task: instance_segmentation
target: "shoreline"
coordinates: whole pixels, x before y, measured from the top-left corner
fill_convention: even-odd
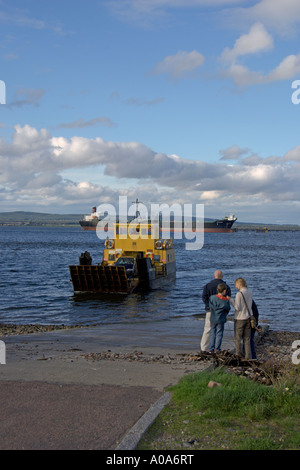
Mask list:
[[[50,332],[58,330],[62,330],[77,329],[93,327],[95,325],[85,325],[77,324],[73,325],[57,324],[58,325],[52,324],[47,325],[39,324],[31,324],[1,323],[0,321],[0,336],[11,336],[24,335],[38,333],[43,333]]]
[[[193,319],[192,326],[183,332],[184,320],[179,321],[170,332],[159,324],[150,325],[95,325],[88,327],[84,325],[32,325],[0,324],[0,337],[6,344],[6,364],[0,367],[1,397],[3,412],[2,420],[6,427],[0,449],[45,449],[116,450],[125,437],[132,435],[136,425],[155,410],[157,401],[164,397],[169,386],[176,385],[185,374],[204,371],[213,364],[212,357],[199,358],[199,343],[205,321]],[[267,329],[266,333],[258,339],[256,350],[258,358],[276,369],[289,370],[285,365],[291,364],[293,341],[300,339],[300,332],[277,332]],[[253,368],[228,366],[228,370],[239,375],[244,375],[253,380],[264,381],[264,376]],[[234,345],[231,327],[223,343],[224,348],[232,349]],[[140,428],[139,439],[157,415]]]
[[[79,324],[69,325],[61,323],[62,324],[52,324],[30,323],[2,323],[0,320],[0,336],[26,334],[48,332],[58,330],[80,329],[85,328],[92,328],[102,326],[108,325],[103,323],[85,324]],[[284,330],[273,330],[271,325],[269,325],[270,330],[274,331],[291,333],[300,335],[300,331]],[[205,319],[205,314],[196,314],[190,317],[192,318],[199,319]],[[268,322],[265,320],[261,320],[260,323],[265,324]],[[233,318],[229,318],[228,321],[233,322],[234,320]],[[122,326],[122,323],[117,323]]]
[[[256,349],[258,360],[262,362],[269,361],[276,361],[274,362],[291,360],[292,351],[292,345],[294,341],[300,340],[300,332],[274,330],[270,327],[265,331],[263,335],[257,337],[256,345]],[[42,335],[48,333],[53,333],[57,332],[63,334],[64,331],[68,331],[69,335],[73,333],[68,330],[74,330],[75,337],[77,332],[80,333],[80,330],[86,329],[91,332],[94,329],[101,328],[106,329],[108,325],[101,325],[97,324],[93,325],[83,325],[79,324],[71,325],[60,324],[56,325],[28,324],[16,324],[0,323],[0,337],[13,339],[11,337],[15,336],[17,337],[29,335],[33,338],[37,335]],[[128,351],[129,344],[118,344],[121,353],[122,349]],[[162,348],[167,352],[166,345]],[[115,345],[111,344],[112,348],[115,349]],[[153,349],[157,349],[157,346],[153,346]],[[199,331],[199,341],[201,335]],[[148,345],[147,349],[152,347]]]

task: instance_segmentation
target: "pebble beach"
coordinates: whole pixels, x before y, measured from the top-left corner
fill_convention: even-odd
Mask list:
[[[282,331],[277,331],[269,329],[260,340],[256,344],[257,357],[260,362],[272,361],[279,362],[291,361],[292,349],[292,345],[294,341],[300,340],[300,332]],[[84,328],[88,327],[85,325],[52,325],[30,324],[0,324],[0,336],[4,337],[18,335],[26,335],[36,333],[50,332],[58,330],[66,330]],[[127,354],[124,359],[134,360],[134,355],[129,358]],[[141,356],[135,355],[135,360],[141,360]],[[102,359],[107,358],[107,353],[103,355]]]
[[[213,361],[221,358],[203,357],[198,348],[203,322],[195,321],[192,332],[185,337],[180,329],[166,336],[157,327],[149,332],[149,328],[135,325],[134,332],[132,326],[117,328],[92,327],[32,324],[28,325],[0,324],[0,339],[6,343],[7,360],[6,365],[0,367],[1,399],[5,413],[3,418],[6,428],[0,449],[116,449],[126,434],[131,432],[131,428],[165,393],[167,387],[174,385],[187,373],[200,372],[211,366]],[[258,360],[276,365],[291,363],[293,341],[300,340],[300,333],[267,330],[256,346]],[[261,367],[238,364],[228,366],[229,371],[267,384],[268,380]],[[233,346],[232,337],[230,333],[228,345]],[[91,428],[91,412],[95,426]],[[31,425],[27,426],[29,412]],[[53,412],[48,413],[49,406]],[[46,442],[41,438],[47,436]]]

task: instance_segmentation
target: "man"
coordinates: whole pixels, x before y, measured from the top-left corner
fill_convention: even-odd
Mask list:
[[[209,307],[209,300],[210,296],[217,294],[217,287],[220,283],[224,283],[227,287],[226,295],[231,296],[231,290],[229,286],[223,280],[223,274],[221,270],[216,270],[214,274],[214,279],[205,285],[203,291],[202,295],[202,299],[205,305],[205,309],[206,313],[204,329],[200,345],[201,351],[209,351],[209,342],[211,326],[210,323],[210,317],[211,313]]]

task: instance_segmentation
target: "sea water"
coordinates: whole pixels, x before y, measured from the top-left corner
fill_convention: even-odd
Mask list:
[[[82,231],[80,227],[22,227],[0,227],[1,264],[0,289],[1,296],[0,311],[0,323],[43,324],[87,325],[132,322],[165,322],[166,329],[170,329],[170,323],[178,318],[185,318],[188,324],[189,318],[204,315],[204,305],[201,298],[204,285],[211,280],[216,269],[221,269],[224,274],[224,280],[231,286],[233,298],[237,292],[234,286],[234,280],[238,277],[245,278],[258,306],[261,321],[269,323],[271,328],[277,330],[300,331],[300,304],[299,299],[300,277],[300,257],[299,252],[300,232],[278,231],[263,233],[240,231],[232,233],[206,233],[204,239],[204,247],[200,250],[186,251],[185,246],[186,239],[174,240],[177,268],[177,280],[162,289],[144,293],[134,293],[130,295],[103,295],[99,298],[89,298],[75,297],[69,273],[69,265],[78,263],[79,255],[85,251],[89,251],[95,264],[101,262],[103,243],[93,231]]]

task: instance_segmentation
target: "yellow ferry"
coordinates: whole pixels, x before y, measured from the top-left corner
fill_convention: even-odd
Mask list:
[[[82,253],[79,259],[79,265],[69,266],[74,293],[130,293],[139,289],[157,289],[176,278],[176,267],[175,252],[172,239],[162,239],[159,224],[151,223],[135,219],[135,223],[114,223],[114,237],[105,239],[102,262],[98,264],[93,264],[89,252]]]

